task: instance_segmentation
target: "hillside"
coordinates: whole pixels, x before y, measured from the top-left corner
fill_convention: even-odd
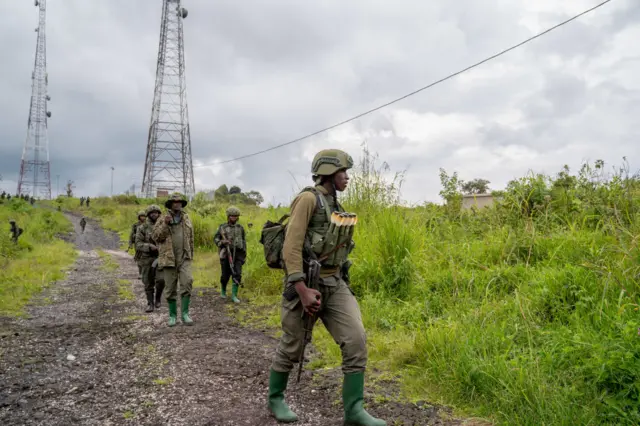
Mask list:
[[[512,181],[506,190],[495,194],[497,201],[491,208],[460,210],[460,194],[446,173],[442,173],[444,205],[397,206],[399,181],[386,182],[376,170],[358,172],[352,180],[350,191],[343,198],[345,207],[359,216],[351,276],[367,329],[373,383],[396,379],[401,385],[404,399],[447,404],[467,415],[486,418],[501,424],[636,424],[640,421],[639,406],[640,360],[638,286],[640,271],[639,230],[640,184],[621,169],[609,177],[598,163],[584,166],[575,176],[565,169],[556,176],[531,175]],[[282,275],[264,265],[259,237],[261,226],[267,219],[277,219],[286,209],[244,207],[241,223],[255,225],[247,233],[249,252],[241,298],[244,304],[234,313],[243,324],[277,333]],[[195,287],[218,289],[219,265],[212,241],[216,227],[225,220],[224,209],[228,206],[196,198],[188,207],[197,237]],[[154,201],[120,196],[92,200],[91,208],[80,208],[78,200],[64,197],[51,204],[98,219],[104,227],[118,232],[125,241],[137,211]],[[66,227],[59,214],[21,204],[1,207],[3,221],[12,213],[29,225],[19,245],[34,245],[39,222],[52,223],[40,239],[44,247],[64,248],[66,243],[53,241],[52,236]],[[340,362],[339,350],[321,325],[314,332],[314,345],[319,352],[308,368],[336,367]],[[29,262],[39,248],[23,248],[17,255],[4,239],[3,260],[9,256],[17,262]],[[34,275],[34,269],[10,266],[0,273],[12,276],[14,289],[17,271]],[[13,302],[7,303],[7,290],[3,290],[3,312],[15,311]],[[22,295],[10,297],[25,300],[40,287],[29,288]],[[379,402],[394,397],[378,391]],[[70,260],[62,249],[53,256]],[[50,263],[50,270],[58,269],[58,263]]]
[[[460,211],[460,195],[443,176],[443,195],[449,202],[444,206],[396,207],[398,181],[387,183],[374,171],[360,172],[352,181],[352,189],[343,200],[346,208],[359,214],[352,279],[364,316],[372,365],[382,376],[399,378],[407,398],[448,403],[467,413],[510,424],[637,424],[640,420],[637,384],[640,380],[640,356],[638,304],[638,279],[640,272],[638,212],[640,202],[638,181],[621,170],[608,177],[599,163],[584,166],[575,176],[565,169],[554,177],[533,175],[514,180],[500,195],[498,204],[481,211]],[[249,254],[241,297],[249,302],[242,319],[250,324],[277,327],[279,319],[278,305],[282,276],[264,265],[259,237],[260,226],[268,219],[277,219],[285,210],[246,207],[240,221],[256,225],[248,232]],[[196,285],[218,287],[218,262],[211,248],[216,226],[224,221],[225,206],[195,201],[189,208],[195,225],[198,250]],[[149,203],[144,200],[120,197],[94,200],[88,214],[101,220],[104,225],[125,235],[138,209]],[[316,329],[314,342],[322,355],[311,364],[316,368],[339,365],[339,350],[321,326]]]

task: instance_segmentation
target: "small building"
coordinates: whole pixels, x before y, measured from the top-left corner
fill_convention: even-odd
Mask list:
[[[464,194],[462,200],[462,209],[469,209],[473,207],[480,208],[488,207],[492,206],[494,202],[494,198],[492,194]]]

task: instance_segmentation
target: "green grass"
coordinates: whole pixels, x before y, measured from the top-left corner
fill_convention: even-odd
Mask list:
[[[459,413],[488,419],[497,424],[536,425],[567,424],[610,424],[631,425],[640,423],[640,299],[640,182],[622,169],[606,177],[600,163],[571,174],[564,170],[554,177],[531,175],[512,181],[494,207],[480,211],[459,211],[460,195],[444,173],[442,194],[448,205],[398,206],[398,180],[385,181],[377,170],[356,169],[343,204],[359,216],[351,275],[352,286],[358,298],[366,329],[372,385],[382,378],[398,378],[404,398],[453,405]],[[278,328],[282,274],[265,266],[258,233],[265,220],[279,218],[285,209],[244,208],[241,223],[253,222],[255,226],[247,232],[249,251],[244,271],[245,286],[240,295],[246,304],[229,308],[247,326]],[[196,231],[195,286],[218,288],[219,263],[211,242],[216,228],[224,219],[224,205],[196,202],[188,206]],[[89,213],[125,234],[143,201],[96,199]],[[314,344],[322,355],[311,362],[313,368],[338,367],[341,361],[339,349],[321,324],[314,330]]]
[[[102,261],[101,269],[107,272],[112,272],[116,271],[119,267],[118,263],[114,260],[111,254],[99,249],[96,250]]]
[[[135,295],[132,290],[132,283],[130,280],[120,279],[118,281],[118,294],[121,299],[131,301],[136,299]]]
[[[161,386],[165,386],[170,384],[173,383],[174,379],[172,378],[157,378],[159,379],[154,379],[153,382],[156,385]]]
[[[0,248],[0,315],[23,315],[23,309],[33,296],[53,282],[64,278],[66,269],[75,261],[76,253],[72,245],[56,238],[56,234],[68,233],[73,228],[62,214],[38,208],[34,208],[24,201],[12,199],[11,201],[0,200]],[[10,239],[8,219],[14,219],[24,231],[16,245]]]

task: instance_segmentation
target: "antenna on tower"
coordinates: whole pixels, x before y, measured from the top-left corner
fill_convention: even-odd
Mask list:
[[[179,191],[190,197],[195,193],[186,89],[183,28],[183,21],[189,12],[181,6],[181,0],[163,0],[163,7],[155,87],[148,137],[142,188],[143,196],[151,198],[174,191]]]
[[[48,77],[46,70],[46,0],[35,0],[34,5],[39,8],[39,25],[37,29],[37,42],[34,69],[32,73],[32,91],[28,122],[27,136],[25,142],[22,157],[17,192],[21,195],[29,195],[51,200],[50,165],[48,148],[47,119],[51,117],[51,112],[47,110],[47,103],[51,98],[47,95]]]

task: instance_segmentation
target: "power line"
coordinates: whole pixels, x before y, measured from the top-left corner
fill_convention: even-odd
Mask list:
[[[396,103],[457,76],[516,49],[542,36],[583,16],[599,8],[613,0],[605,0],[599,4],[576,15],[529,38],[519,43],[501,51],[485,59],[456,72],[400,97],[369,110],[330,126],[293,140],[258,151],[230,159],[202,165],[194,166],[194,168],[206,167],[233,162],[255,156],[287,146],[301,141],[338,127]]]

